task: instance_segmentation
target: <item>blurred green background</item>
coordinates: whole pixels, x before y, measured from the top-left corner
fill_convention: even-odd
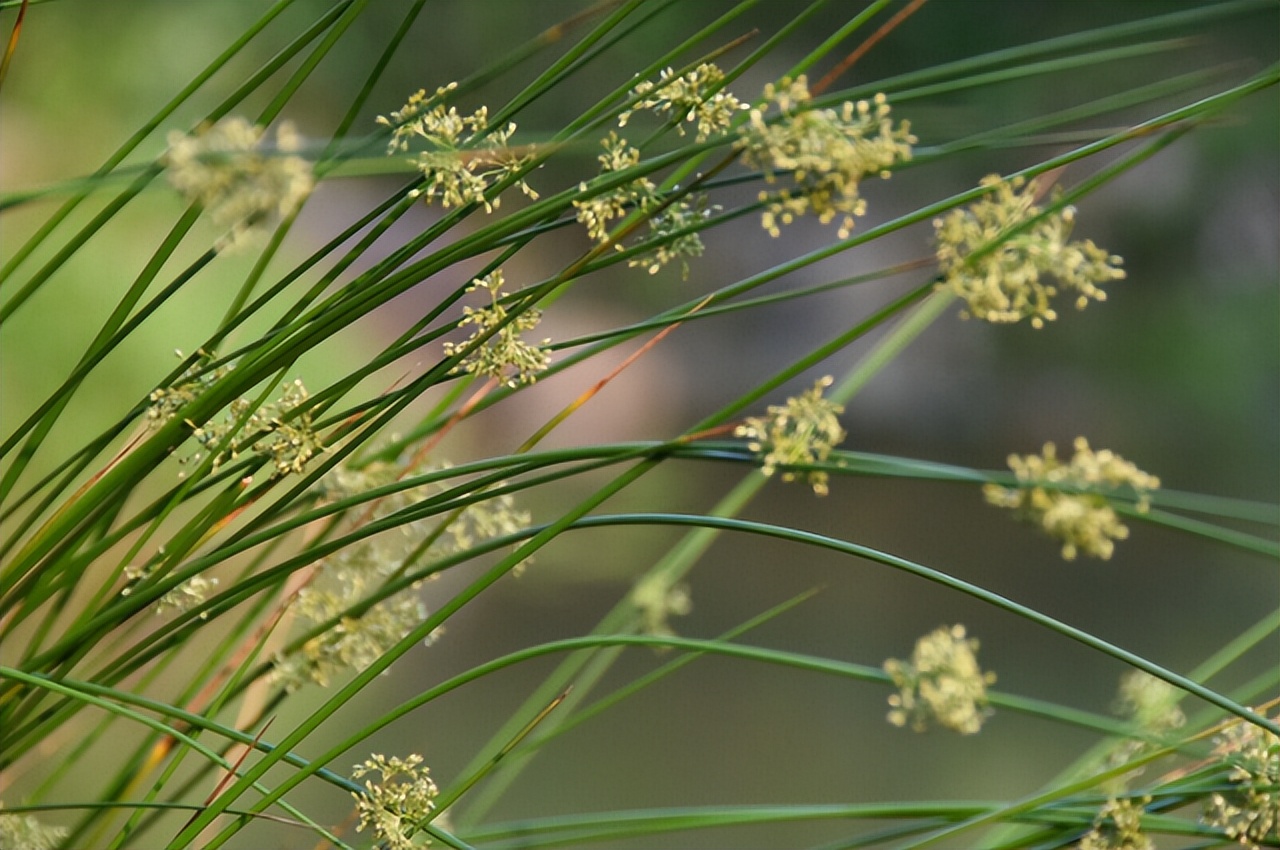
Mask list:
[[[944,318],[848,406],[846,447],[994,469],[1052,439],[1064,448],[1080,433],[1160,476],[1167,488],[1276,502],[1280,497],[1280,238],[1280,99],[1269,89],[1083,201],[1077,232],[1125,258],[1128,279],[1111,287],[1108,300],[1037,331]],[[497,819],[648,806],[1019,797],[1055,775],[1091,742],[1090,736],[1005,712],[973,738],[889,728],[883,688],[706,658],[549,746],[491,815]],[[843,477],[822,500],[803,487],[772,483],[746,515],[849,539],[916,560],[1002,593],[1182,672],[1280,603],[1275,564],[1140,523],[1110,562],[1061,562],[1056,545],[987,506],[973,487]],[[943,623],[965,622],[1001,689],[1107,713],[1122,666],[1027,623],[882,567],[765,541],[724,537],[691,576],[695,612],[674,624],[681,634],[709,638],[806,589],[823,588],[812,601],[748,636],[753,643],[874,665],[909,654],[916,637]],[[6,192],[86,174],[263,12],[264,2],[63,1],[32,5],[0,103],[0,179]],[[909,288],[929,278],[925,273],[682,327],[553,436],[555,444],[669,437]],[[342,714],[351,729],[429,685],[510,649],[586,632],[677,535],[632,529],[576,532],[546,550],[522,579],[504,581],[454,619],[442,639],[397,666]],[[1195,69],[1220,68],[1218,82],[1197,92],[1084,122],[1081,128],[1122,127],[1242,80],[1280,55],[1280,7],[1198,30],[1172,51],[1052,78],[1037,78],[897,105],[894,116],[911,120],[922,148]],[[182,206],[159,185],[85,249],[0,332],[0,422],[7,433],[60,382]],[[842,84],[860,85],[922,67],[1098,26],[1193,8],[1188,2],[933,0],[859,62]],[[770,241],[750,217],[711,232],[688,280],[619,269],[580,283],[543,324],[555,339],[626,323],[834,240],[834,230],[803,220]],[[444,0],[430,4],[376,90],[358,133],[416,91],[458,79],[586,4],[545,0]],[[95,374],[57,435],[70,447],[113,420],[206,335],[250,265],[249,258],[220,263]],[[555,663],[547,659],[489,678],[416,713],[369,742],[368,751],[422,754],[445,785]],[[540,139],[730,4],[706,0],[672,5],[565,88],[519,117],[521,137]],[[285,111],[307,136],[326,139],[409,3],[376,2]],[[1008,173],[1068,149],[1064,143],[968,153],[918,166],[869,187],[865,228],[972,186],[987,172]],[[450,460],[507,452],[612,364],[569,371],[490,411],[449,445]],[[374,351],[462,280],[456,275],[425,284],[298,367],[313,392]],[[607,507],[611,510],[705,511],[743,475],[740,467],[669,464]],[[403,178],[338,179],[322,186],[300,220],[284,259],[300,260],[399,185]],[[329,4],[301,0],[145,146],[135,163],[161,153],[165,129],[185,128]],[[928,226],[904,231],[779,281],[778,288],[812,285],[928,255]],[[843,824],[815,823],[701,834],[634,846],[799,847],[846,834]],[[732,89],[749,98],[862,6],[833,1]],[[515,285],[552,275],[588,246],[580,234],[559,234],[505,268]],[[55,206],[48,201],[3,213],[0,253],[6,260]],[[764,1],[725,32],[774,32],[796,5]],[[333,824],[346,818],[347,800],[320,785],[294,801]],[[462,106],[499,105],[551,58],[544,55]],[[303,833],[265,825],[238,847],[311,847]],[[580,151],[572,168],[545,168],[532,183],[556,188],[590,168],[595,151]],[[631,651],[605,684],[620,685],[667,659]],[[1218,683],[1242,682],[1280,657],[1275,641]],[[859,347],[788,389],[794,393],[825,372],[841,375],[867,347]],[[529,505],[546,522],[578,483]],[[393,230],[386,245],[435,219],[426,209]],[[1099,165],[1088,161],[1062,175],[1069,186]],[[237,112],[251,116],[271,95],[270,85]],[[303,692],[277,724],[323,695]],[[461,585],[453,576],[427,588],[432,595]],[[28,776],[3,794],[17,801]]]

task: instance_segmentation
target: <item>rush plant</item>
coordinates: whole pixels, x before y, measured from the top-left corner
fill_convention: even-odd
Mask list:
[[[448,47],[450,13],[530,19],[564,3],[286,0],[268,4],[173,4],[155,13],[179,17],[205,6],[260,16],[226,44],[192,26],[170,27],[206,65],[189,79],[161,79],[167,100],[114,150],[81,118],[101,167],[39,184],[24,178],[32,91],[44,117],[80,109],[34,75],[84,3],[5,0],[0,15],[12,31],[0,76],[7,113],[0,314],[5,390],[0,470],[0,849],[71,848],[712,846],[1082,848],[1280,847],[1280,595],[1276,575],[1280,512],[1262,475],[1262,501],[1169,490],[1158,428],[1112,445],[1110,420],[1152,413],[1128,397],[1059,423],[1016,400],[1041,430],[998,451],[1008,469],[968,467],[962,438],[926,437],[917,458],[873,450],[874,387],[925,397],[938,388],[897,368],[925,333],[1034,354],[1073,336],[1139,337],[1146,319],[1114,302],[1167,296],[1148,259],[1126,262],[1091,215],[1178,149],[1275,127],[1276,55],[1214,59],[1223,38],[1278,25],[1273,0],[1237,0],[1091,20],[1095,5],[1045,1],[1057,28],[1009,43],[979,19],[953,57],[884,57],[920,33],[1024,3],[583,1],[508,44],[506,21],[463,62]],[[1232,601],[1170,623],[1178,643],[1133,641],[1102,585],[1128,570],[1149,588],[1148,609],[1174,579],[1133,545],[1193,571],[1271,578],[1206,580]],[[1009,717],[1046,746],[1030,771],[999,727]],[[1104,613],[1057,605],[1020,578],[1034,573]],[[785,706],[786,723],[736,723],[744,704]],[[1099,668],[1120,688],[1111,713],[1090,703]],[[791,741],[814,723],[831,762]],[[819,606],[848,592],[869,606],[860,616]],[[819,720],[832,681],[841,683],[837,725]],[[747,690],[716,684],[725,669],[751,671]],[[913,779],[909,753],[922,753],[937,775]],[[969,516],[994,518],[974,538],[960,533]],[[156,75],[142,54],[128,57],[128,74]],[[1187,218],[1226,215],[1184,202]],[[551,607],[563,620],[524,630]],[[721,748],[682,755],[699,738]],[[1155,373],[1177,374],[1172,352]]]

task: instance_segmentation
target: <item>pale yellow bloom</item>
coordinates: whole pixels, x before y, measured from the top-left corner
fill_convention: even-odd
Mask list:
[[[1091,829],[1077,845],[1078,850],[1155,850],[1155,844],[1141,829],[1141,821],[1145,805],[1151,798],[1135,799],[1113,799],[1106,803],[1095,818]]]
[[[574,202],[577,221],[586,227],[588,234],[594,241],[603,244],[608,242],[611,222],[622,218],[632,211],[638,209],[647,209],[657,202],[657,187],[644,176],[612,189]],[[624,170],[638,164],[641,152],[615,133],[611,132],[601,143],[606,151],[598,156],[602,175]],[[587,192],[589,187],[585,182],[579,185],[581,192]],[[623,251],[623,245],[615,245],[616,250]]]
[[[516,128],[514,122],[501,127],[490,127],[487,108],[483,106],[470,115],[463,115],[454,107],[445,107],[444,99],[458,84],[452,83],[437,89],[434,96],[428,97],[424,89],[414,93],[402,109],[391,113],[391,117],[377,116],[376,122],[393,129],[388,154],[409,150],[412,140],[421,139],[427,143],[429,149],[417,153],[412,161],[426,179],[426,187],[415,192],[429,202],[437,197],[445,209],[476,203],[491,212],[500,205],[500,197],[487,198],[488,190],[503,178],[517,174],[532,157],[516,154],[509,145]],[[527,197],[536,199],[539,195],[521,178],[516,184]]]
[[[633,90],[634,94],[642,96],[631,108],[619,115],[618,127],[624,127],[634,112],[647,109],[668,117],[673,117],[679,122],[697,122],[697,141],[701,142],[715,134],[729,129],[736,113],[747,108],[734,95],[718,89],[724,82],[724,73],[715,64],[705,63],[682,75],[676,75],[670,67],[662,71],[658,82],[642,81]],[[682,136],[685,132],[681,123],[676,123],[677,130]]]
[[[843,410],[842,406],[822,397],[822,392],[834,382],[830,376],[817,380],[811,389],[797,397],[789,398],[784,405],[769,406],[766,417],[750,417],[735,429],[735,435],[748,439],[748,449],[762,454],[764,475],[771,475],[780,467],[816,464],[826,460],[835,446],[845,439],[846,433],[839,423],[838,416]],[[828,491],[828,476],[826,472],[817,470],[803,473],[784,472],[782,480],[790,482],[802,474],[817,495],[826,495]]]
[[[888,715],[889,722],[896,726],[910,725],[916,731],[925,731],[931,721],[962,734],[975,734],[991,714],[985,689],[997,679],[994,673],[981,671],[976,656],[980,644],[977,639],[967,637],[964,626],[941,627],[917,640],[910,662],[891,658],[882,665],[900,691],[888,699],[892,708]]]
[[[181,614],[194,609],[204,603],[220,582],[215,576],[195,575],[167,593],[154,603],[153,611],[156,615]],[[138,583],[150,579],[154,572],[154,565],[151,569],[133,565],[125,567],[124,576],[129,583],[121,592],[121,596],[129,596],[136,588]],[[207,612],[201,612],[201,619],[207,619]]]
[[[628,261],[629,267],[644,267],[651,276],[674,260],[680,259],[683,277],[687,279],[689,271],[687,258],[698,257],[704,253],[705,247],[697,231],[676,235],[680,231],[708,218],[712,211],[706,208],[705,203],[698,205],[685,198],[670,205],[649,220],[650,240],[658,244],[652,251]]]
[[[1011,236],[1007,234],[1041,213],[1035,204],[1036,184],[1018,177],[1008,182],[992,174],[980,182],[992,191],[965,209],[957,209],[934,221],[937,259],[945,281],[939,285],[950,289],[965,300],[968,308],[962,315],[996,323],[1011,323],[1027,318],[1036,329],[1058,317],[1050,302],[1060,289],[1074,292],[1076,308],[1083,310],[1090,300],[1103,301],[1107,296],[1100,286],[1125,277],[1120,258],[1109,254],[1089,240],[1068,242],[1074,219],[1074,208],[1064,207]],[[1057,281],[1057,287],[1045,281],[1050,277]]]
[[[69,832],[66,828],[46,825],[40,822],[34,815],[22,813],[5,813],[0,802],[0,850],[58,850]]]
[[[201,204],[217,225],[231,229],[226,247],[238,247],[262,231],[275,216],[286,217],[294,212],[313,189],[314,177],[311,163],[295,153],[302,149],[302,140],[290,123],[284,121],[277,130],[274,149],[262,145],[265,130],[240,117],[232,117],[190,136],[178,130],[170,133],[165,161],[169,183],[189,200]]]
[[[983,488],[988,503],[1012,509],[1022,518],[1039,525],[1049,535],[1063,541],[1062,554],[1065,560],[1073,560],[1081,553],[1106,560],[1114,553],[1114,541],[1128,538],[1129,531],[1108,502],[1108,494],[1121,488],[1130,488],[1137,496],[1137,510],[1144,513],[1149,507],[1150,492],[1160,486],[1159,479],[1142,471],[1109,450],[1093,451],[1084,437],[1078,437],[1074,443],[1075,453],[1068,463],[1058,460],[1054,443],[1046,443],[1041,456],[1010,455],[1008,462],[1023,487],[1009,488],[990,483]]]
[[[764,93],[765,108],[752,109],[739,144],[743,164],[761,171],[768,183],[777,183],[780,173],[789,173],[790,185],[773,194],[763,190],[758,199],[767,203],[761,225],[773,236],[780,235],[780,225],[788,225],[796,218],[812,212],[824,225],[841,216],[838,237],[847,239],[854,225],[854,217],[863,215],[867,206],[858,189],[863,178],[872,175],[888,177],[892,165],[909,160],[915,140],[906,121],[894,127],[885,95],[879,94],[871,101],[845,102],[840,109],[812,109],[805,76],[766,86]],[[765,110],[772,104],[780,114],[774,119],[766,121]]]
[[[507,322],[510,314],[501,302],[504,279],[501,270],[496,270],[489,275],[473,282],[467,291],[487,291],[490,301],[489,305],[480,308],[466,307],[458,326],[474,325],[475,329],[466,340],[460,343],[445,342],[443,346],[445,357],[451,357],[463,351],[477,339],[485,338],[484,343],[470,352],[454,370],[498,379],[509,387],[532,383],[550,365],[549,338],[538,344],[527,343],[521,336],[523,332],[535,329],[541,321],[541,310],[528,307]]]
[[[1280,842],[1280,738],[1269,731],[1241,720],[1235,720],[1215,740],[1214,755],[1228,765],[1227,778],[1232,790],[1213,794],[1202,817],[1205,823],[1220,828],[1240,845],[1256,850],[1262,845],[1275,846]],[[1271,719],[1280,721],[1280,714]]]
[[[415,826],[434,812],[438,788],[429,775],[429,769],[422,766],[423,757],[414,753],[402,760],[375,754],[369,759],[354,768],[353,777],[359,779],[371,773],[379,774],[378,781],[366,780],[364,793],[353,793],[360,818],[357,831],[372,827],[374,834],[391,850],[407,850],[430,845],[430,840],[420,843],[414,837],[419,831]]]
[[[430,517],[406,523],[341,549],[320,562],[314,580],[299,592],[291,610],[302,623],[313,626],[336,619],[336,624],[306,642],[296,653],[274,659],[273,677],[291,691],[311,682],[326,688],[340,676],[366,669],[425,620],[429,613],[417,586],[408,587],[366,608],[358,617],[348,613],[418,561],[426,563],[472,548],[476,543],[513,533],[529,526],[530,514],[518,509],[513,498],[507,493],[470,504],[443,530],[441,517]],[[401,466],[379,462],[360,469],[338,466],[317,487],[321,497],[334,502],[394,483],[404,474]],[[401,491],[378,499],[372,509],[356,509],[360,519],[378,520],[445,491],[446,485],[437,484]]]
[[[676,634],[669,624],[670,616],[687,616],[692,610],[692,600],[687,585],[681,584],[671,585],[662,575],[645,579],[638,583],[631,594],[631,601],[641,616],[643,631],[647,634],[658,636],[667,636]]]
[[[1130,670],[1122,676],[1115,706],[1117,713],[1131,719],[1147,731],[1153,733],[1162,733],[1184,726],[1186,718],[1178,703],[1183,692],[1167,682],[1141,670]]]

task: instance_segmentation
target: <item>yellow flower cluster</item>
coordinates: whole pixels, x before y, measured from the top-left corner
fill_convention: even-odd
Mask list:
[[[474,282],[467,291],[486,290],[490,296],[490,305],[481,308],[465,307],[459,328],[474,324],[475,329],[467,339],[460,343],[445,342],[443,346],[445,357],[452,357],[467,349],[477,339],[486,338],[485,342],[470,352],[454,370],[498,379],[509,387],[535,382],[538,375],[550,365],[549,338],[536,345],[523,341],[520,333],[535,329],[541,321],[541,311],[535,308],[527,308],[508,321],[510,314],[501,302],[504,279],[500,269]]]
[[[403,759],[376,754],[354,768],[353,777],[359,779],[373,773],[380,775],[377,782],[366,778],[364,792],[353,792],[359,817],[357,832],[371,826],[376,837],[390,850],[411,850],[424,846],[415,839],[419,823],[429,818],[435,808],[434,801],[439,792],[420,755],[413,754]]]
[[[241,398],[231,403],[222,419],[211,419],[202,426],[195,427],[192,435],[205,451],[214,453],[213,463],[214,469],[230,459],[237,459],[246,448],[271,458],[277,475],[301,474],[310,460],[325,448],[313,429],[311,412],[307,409],[292,416],[287,415],[307,400],[309,395],[301,379],[282,386],[282,394],[277,400],[252,410],[249,399]],[[182,379],[172,387],[159,388],[150,394],[146,415],[148,427],[158,428],[171,419],[184,407],[232,370],[233,366],[224,366],[194,378]],[[197,452],[181,462],[198,463],[204,456],[204,452]],[[227,441],[233,430],[237,436]]]
[[[357,617],[349,613],[419,559],[427,563],[470,548],[477,542],[514,533],[529,525],[531,515],[517,508],[511,495],[500,495],[471,504],[444,529],[439,519],[428,518],[404,524],[340,550],[321,562],[314,580],[300,591],[291,611],[304,623],[314,625],[337,619],[335,626],[309,640],[293,655],[275,658],[273,677],[291,691],[311,682],[326,688],[339,674],[364,670],[425,620],[428,613],[416,586],[407,588],[365,608]],[[376,463],[359,470],[338,466],[321,482],[320,493],[326,499],[336,501],[393,483],[403,476],[402,468],[393,464]],[[378,520],[444,491],[442,484],[401,491],[378,500],[366,519]]]
[[[591,239],[601,244],[608,243],[610,223],[623,217],[634,209],[645,209],[657,203],[657,187],[645,177],[639,177],[634,180],[606,191],[572,202],[577,211],[576,218],[586,229]],[[606,151],[598,156],[602,175],[624,170],[638,164],[640,160],[640,151],[629,145],[627,141],[612,131],[601,143]],[[578,188],[584,193],[590,191],[587,183],[581,183]],[[615,250],[622,251],[624,246],[615,243]]]
[[[176,130],[168,135],[169,148],[165,156],[168,182],[190,201],[198,203],[209,213],[215,224],[231,229],[223,247],[232,248],[248,244],[274,216],[285,217],[293,213],[314,188],[314,177],[311,164],[295,153],[303,148],[301,138],[290,123],[284,122],[277,129],[274,149],[265,149],[262,143],[265,131],[242,118],[234,116],[191,136]]]
[[[671,584],[667,578],[658,573],[638,582],[631,595],[631,600],[641,617],[643,631],[648,635],[667,636],[676,634],[669,624],[670,616],[687,616],[692,610],[692,601],[688,586],[684,584]]]
[[[1155,844],[1141,829],[1141,819],[1151,798],[1131,799],[1113,799],[1106,803],[1095,818],[1092,827],[1077,845],[1078,850],[1155,850]]]
[[[980,644],[977,639],[967,637],[965,627],[959,624],[949,627],[941,627],[917,640],[910,662],[889,658],[882,667],[899,689],[899,693],[890,696],[888,701],[892,707],[887,717],[891,724],[902,727],[910,723],[914,731],[926,731],[930,720],[962,734],[975,734],[991,714],[985,689],[997,679],[994,673],[981,671],[976,656]]]
[[[169,613],[180,614],[194,609],[203,604],[218,585],[218,578],[201,575],[196,575],[179,585],[159,599],[154,606],[155,615],[164,615]],[[126,576],[131,578],[140,577],[126,568]],[[201,619],[207,618],[207,612],[201,612]]]
[[[992,191],[966,209],[957,209],[934,221],[937,257],[944,279],[940,286],[949,288],[966,301],[968,309],[962,315],[994,323],[1013,323],[1028,317],[1033,327],[1039,328],[1058,317],[1050,302],[1061,288],[1076,293],[1076,307],[1083,310],[1090,300],[1103,301],[1107,297],[1100,285],[1125,277],[1120,258],[1109,254],[1089,240],[1068,242],[1074,219],[1074,209],[1066,206],[1012,235],[1008,234],[1042,213],[1035,201],[1037,184],[1018,178],[1008,182],[993,174],[980,181]],[[1047,276],[1057,280],[1058,287],[1045,282]]]
[[[309,409],[286,420],[285,415],[305,402],[310,396],[300,379],[283,386],[284,393],[273,404],[262,407],[249,414],[247,429],[249,433],[258,432],[267,435],[253,444],[254,451],[272,456],[277,474],[301,474],[311,458],[325,449],[312,427],[312,416]],[[249,405],[248,400],[240,399],[230,406],[230,416],[236,420],[245,413]]]
[[[770,476],[780,467],[817,464],[825,460],[847,434],[837,420],[844,407],[822,397],[824,391],[834,380],[828,376],[817,381],[812,388],[798,397],[789,398],[784,405],[769,406],[766,417],[751,417],[735,429],[735,436],[746,438],[751,451],[763,454],[763,473]],[[828,476],[826,472],[816,470],[803,473],[785,472],[782,480],[790,482],[802,474],[817,495],[826,495],[828,491]]]
[[[1039,525],[1049,535],[1063,542],[1062,557],[1073,561],[1079,553],[1106,560],[1114,553],[1114,541],[1127,538],[1129,532],[1107,500],[1105,493],[1124,487],[1132,488],[1138,497],[1137,510],[1144,513],[1149,507],[1150,492],[1160,487],[1160,480],[1108,450],[1093,451],[1084,437],[1078,437],[1074,442],[1075,453],[1068,463],[1058,460],[1054,443],[1046,443],[1041,456],[1010,455],[1008,463],[1022,486],[1013,489],[990,483],[984,487],[984,495],[990,504],[1013,509],[1019,517]]]
[[[1235,841],[1251,850],[1259,850],[1260,846],[1280,846],[1280,738],[1267,730],[1237,719],[1215,739],[1214,755],[1228,765],[1227,778],[1232,790],[1213,794],[1202,818],[1205,823],[1220,828]],[[1273,720],[1280,720],[1279,714]]]
[[[710,216],[711,210],[707,208],[704,197],[700,196],[693,200],[687,197],[675,201],[651,216],[649,220],[650,241],[658,246],[653,251],[628,260],[629,267],[643,267],[652,275],[674,260],[680,259],[684,276],[688,275],[687,258],[701,256],[704,250],[703,242],[696,231],[680,233]],[[662,205],[656,185],[643,176],[609,190],[574,201],[577,221],[586,227],[589,237],[601,245],[609,243],[611,223],[634,211],[651,211]],[[603,175],[629,168],[640,162],[640,152],[612,131],[602,142],[605,152],[598,157]],[[585,182],[578,186],[583,193],[590,189]],[[624,245],[615,243],[614,250],[623,251]]]
[[[812,108],[805,76],[766,86],[764,93],[765,108],[752,109],[739,144],[743,163],[762,172],[769,183],[777,183],[779,173],[789,173],[792,184],[776,193],[761,192],[759,199],[767,204],[761,224],[773,236],[779,236],[781,227],[806,214],[815,214],[824,225],[842,215],[838,236],[847,239],[854,225],[854,217],[864,214],[866,205],[859,191],[859,183],[868,175],[889,176],[890,166],[910,159],[915,140],[906,121],[894,127],[886,99],[881,93],[871,101],[845,102],[839,110]],[[780,114],[766,121],[764,111],[772,104]]]
[[[1183,726],[1187,719],[1178,704],[1183,692],[1167,682],[1141,670],[1131,670],[1121,677],[1119,692],[1114,708],[1117,713],[1132,720],[1149,733],[1163,733]]]
[[[233,370],[234,365],[225,365],[198,375],[194,374],[195,368],[185,373],[171,387],[160,387],[150,393],[148,399],[149,403],[146,412],[147,426],[152,429],[160,428],[167,422],[174,418],[181,409],[194,401],[217,382]],[[183,356],[181,351],[174,351],[179,358]]]
[[[474,204],[482,205],[488,213],[500,205],[500,198],[488,198],[487,194],[492,185],[504,178],[518,173],[529,160],[514,153],[508,145],[517,125],[509,123],[504,127],[489,127],[487,107],[482,107],[470,115],[460,114],[455,107],[445,107],[444,100],[458,85],[453,83],[437,89],[434,96],[428,97],[424,89],[414,93],[402,109],[376,118],[377,123],[392,128],[392,137],[388,147],[388,154],[409,150],[411,141],[418,138],[426,141],[430,148],[418,153],[412,161],[426,179],[426,189],[414,191],[429,202],[437,197],[445,208]],[[515,183],[528,197],[536,199],[538,195],[522,178]]]
[[[54,850],[61,847],[68,833],[67,828],[44,825],[34,815],[22,813],[4,813],[2,803],[0,803],[0,848],[19,850]]]
[[[632,90],[634,94],[641,97],[631,108],[619,115],[618,126],[624,127],[634,112],[646,109],[667,117],[674,117],[677,122],[697,122],[696,141],[701,142],[718,133],[729,129],[736,113],[747,108],[732,94],[719,90],[724,83],[724,74],[715,64],[705,63],[682,75],[676,75],[670,67],[662,71],[658,82],[643,81]],[[683,136],[685,131],[681,123],[676,124],[678,132]]]

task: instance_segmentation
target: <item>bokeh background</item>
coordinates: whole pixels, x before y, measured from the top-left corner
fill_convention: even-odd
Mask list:
[[[1065,448],[1078,433],[1159,475],[1167,488],[1274,502],[1280,499],[1280,155],[1280,100],[1272,89],[1250,99],[1082,202],[1077,233],[1124,257],[1129,278],[1111,287],[1108,300],[1037,331],[943,318],[867,388],[846,410],[847,447],[991,469],[1052,439]],[[1020,797],[1055,775],[1092,741],[1090,735],[1004,712],[973,738],[889,728],[883,688],[706,658],[549,745],[491,815],[498,819],[647,806]],[[973,487],[843,477],[825,500],[775,481],[745,514],[868,544],[976,582],[1183,672],[1280,603],[1275,564],[1164,529],[1137,524],[1112,561],[1063,563],[1054,544],[986,505]],[[823,588],[799,609],[751,633],[749,642],[873,665],[909,654],[915,638],[943,623],[965,622],[1002,689],[1106,713],[1123,667],[1069,641],[963,597],[873,564],[756,539],[722,538],[690,577],[695,611],[674,624],[681,634],[711,637],[800,592]],[[264,10],[262,2],[64,1],[32,5],[0,103],[0,180],[9,192],[88,173]],[[664,437],[678,432],[929,276],[927,272],[682,327],[552,436],[556,444]],[[438,681],[518,646],[585,633],[678,536],[659,529],[577,532],[547,549],[521,579],[502,582],[455,618],[439,642],[409,657],[354,702],[312,750]],[[1268,4],[1249,16],[1188,32],[1174,49],[1121,63],[899,104],[894,114],[911,120],[922,148],[1199,68],[1219,68],[1217,83],[1203,90],[1081,123],[1080,128],[1121,127],[1245,78],[1280,55],[1280,7]],[[81,253],[0,332],[0,421],[6,434],[59,383],[182,206],[159,186]],[[946,61],[1099,26],[1194,8],[1183,1],[933,0],[859,62],[843,82],[855,86]],[[836,239],[833,230],[804,220],[769,240],[750,217],[711,232],[688,280],[618,268],[581,283],[549,312],[543,327],[557,340],[633,321]],[[557,0],[440,0],[419,21],[371,99],[361,132],[416,90],[453,81],[587,4]],[[97,372],[56,437],[73,446],[111,421],[207,334],[251,262],[244,258],[212,269]],[[552,659],[495,675],[410,716],[369,742],[368,751],[425,754],[436,778],[446,784],[552,667]],[[544,138],[665,48],[730,7],[722,1],[674,3],[569,86],[520,115],[521,137]],[[868,227],[1069,148],[1052,139],[1039,146],[973,152],[919,165],[868,188]],[[325,139],[409,4],[376,2],[284,112],[306,135]],[[557,376],[486,413],[447,446],[452,461],[508,451],[612,364],[604,362]],[[431,280],[298,366],[313,390],[375,352],[460,279]],[[741,467],[669,464],[606,507],[612,510],[705,511],[743,475]],[[404,181],[400,178],[338,179],[322,185],[292,235],[285,258],[298,261]],[[302,0],[157,133],[133,162],[161,153],[164,129],[185,127],[329,4]],[[926,225],[848,252],[775,283],[771,291],[813,285],[928,255]],[[846,826],[822,822],[679,836],[668,847],[801,847],[845,834]],[[833,1],[733,89],[748,98],[833,31],[862,4]],[[517,285],[552,275],[588,246],[580,233],[550,237],[505,268]],[[6,211],[0,221],[0,254],[7,259],[54,207],[50,201]],[[726,30],[726,39],[756,28],[768,35],[794,13],[794,3],[770,0]],[[540,172],[534,183],[556,188],[593,170],[594,150]],[[333,823],[346,818],[347,800],[321,786],[294,800]],[[551,56],[488,86],[469,106],[503,103]],[[300,832],[265,826],[239,846],[312,847]],[[1218,682],[1241,683],[1280,658],[1275,640]],[[605,683],[618,686],[666,659],[631,651]],[[822,373],[843,374],[867,348],[858,346],[778,394],[800,390]],[[589,481],[529,500],[539,522]],[[426,208],[391,231],[381,250],[433,219]],[[1075,165],[1061,179],[1071,186],[1105,160]],[[324,697],[304,691],[277,724]],[[270,97],[270,86],[238,111],[249,116]],[[424,363],[400,363],[385,382]],[[462,576],[429,588],[446,594]],[[4,796],[20,799],[26,776]]]

